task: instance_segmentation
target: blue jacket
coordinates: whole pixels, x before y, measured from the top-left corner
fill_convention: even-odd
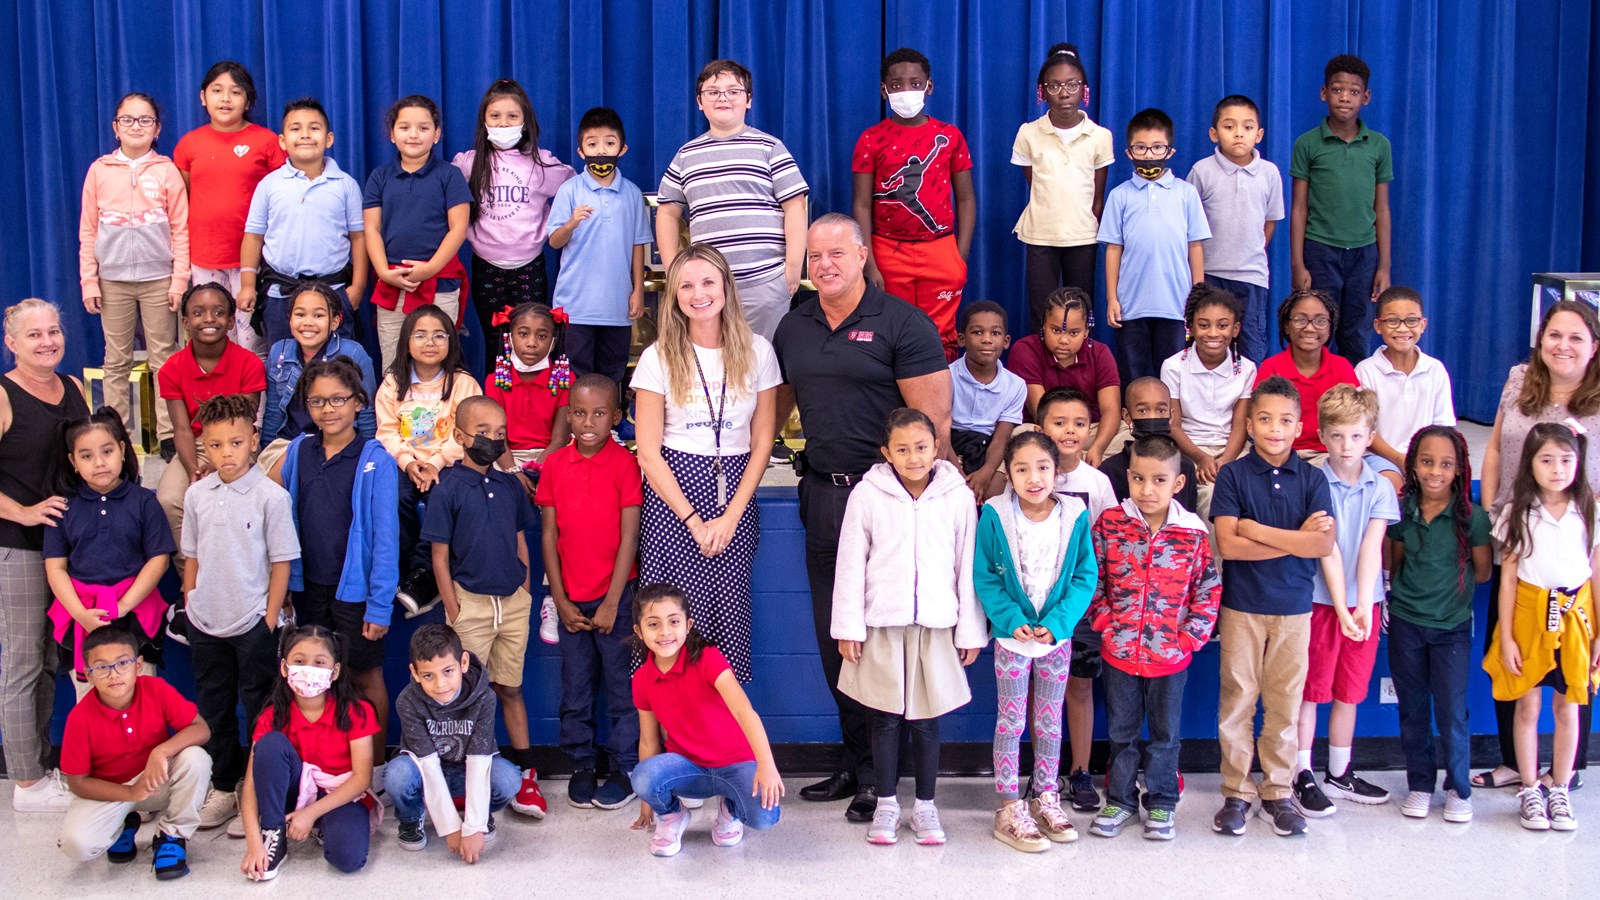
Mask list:
[[[283,339],[273,345],[266,361],[267,382],[262,429],[262,445],[278,438],[292,439],[297,436],[291,430],[288,408],[304,367],[299,346],[293,339]],[[374,438],[376,426],[374,400],[377,386],[371,359],[359,342],[334,334],[317,355],[318,359],[346,356],[359,367],[362,377],[361,381],[369,398],[358,415],[356,426],[358,434],[363,440]]]
[[[389,625],[398,583],[399,567],[398,466],[376,439],[367,439],[361,452],[351,500],[354,512],[340,578],[335,594],[339,601],[367,604],[363,620],[378,625]],[[297,470],[300,445],[309,436],[301,434],[292,441],[283,459],[281,477],[291,499],[291,510],[298,523],[298,485]],[[305,589],[302,562],[297,558],[291,564],[289,588],[297,591]]]

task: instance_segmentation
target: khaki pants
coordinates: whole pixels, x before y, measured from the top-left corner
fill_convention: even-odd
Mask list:
[[[184,514],[184,496],[192,481],[189,474],[176,456],[163,470],[156,488],[157,497],[172,531],[175,545],[179,548],[177,558],[182,559],[182,526]],[[199,439],[195,438],[195,451],[199,462],[204,463],[207,459]]]
[[[405,295],[401,295],[401,300],[396,310],[388,310],[381,307],[375,307],[376,328],[380,345],[382,372],[387,372],[395,355],[399,341],[407,338],[399,333],[407,314],[401,312],[399,307],[403,307]],[[439,307],[454,325],[458,319],[460,290],[436,293],[432,304]]]
[[[1252,758],[1258,756],[1263,775],[1259,795],[1265,801],[1290,798],[1298,747],[1297,722],[1307,670],[1311,614],[1284,616],[1244,613],[1223,607],[1220,614],[1219,631],[1221,637],[1218,733],[1221,752],[1222,795],[1254,802],[1259,790],[1250,775]],[[1265,712],[1259,742],[1254,738],[1254,719],[1258,698]]]
[[[498,596],[473,593],[454,583],[460,610],[455,620],[449,623],[456,631],[464,650],[470,653],[483,665],[493,684],[509,687],[519,687],[523,681],[523,670],[533,608],[530,594],[520,586],[512,595]]]
[[[101,280],[102,300],[101,318],[105,341],[104,374],[105,401],[127,424],[130,420],[130,373],[133,366],[136,328],[142,324],[148,356],[149,369],[153,378],[178,347],[178,316],[168,307],[168,294],[171,278],[141,282]],[[173,438],[173,429],[165,403],[157,398],[155,403],[158,437],[162,440]]]
[[[211,759],[201,747],[188,747],[169,760],[169,780],[144,800],[137,802],[88,800],[74,796],[63,818],[58,846],[67,857],[77,862],[86,862],[103,854],[120,836],[127,814],[134,810],[160,812],[156,827],[164,835],[188,840],[193,838],[200,821],[199,812],[210,786]]]
[[[1205,522],[1214,560],[1220,572],[1223,563],[1217,546],[1215,526],[1211,520],[1210,509],[1215,484],[1197,483],[1196,488],[1196,508],[1194,512]],[[1196,444],[1197,448],[1214,458],[1218,458],[1226,449],[1226,444]]]

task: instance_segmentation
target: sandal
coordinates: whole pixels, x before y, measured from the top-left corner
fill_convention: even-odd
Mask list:
[[[1489,789],[1497,789],[1512,788],[1521,789],[1523,785],[1519,776],[1514,775],[1510,780],[1498,781],[1494,778],[1496,770],[1492,769],[1471,777],[1470,782],[1474,788]]]

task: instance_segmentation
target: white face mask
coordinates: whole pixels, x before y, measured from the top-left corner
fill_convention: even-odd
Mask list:
[[[524,133],[522,125],[510,126],[490,127],[486,128],[488,139],[493,146],[501,150],[511,149],[521,142]]]
[[[924,106],[926,95],[924,91],[902,91],[888,94],[888,103],[893,113],[902,118],[912,118],[920,114]]]
[[[312,699],[325,693],[330,689],[334,671],[330,668],[289,665],[287,669],[286,679],[293,692],[303,698]]]

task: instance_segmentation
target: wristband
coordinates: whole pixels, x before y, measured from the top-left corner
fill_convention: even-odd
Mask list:
[[[258,271],[257,267],[243,267],[241,266],[239,271],[242,273],[246,272],[255,273]]]
[[[682,524],[687,524],[688,520],[698,515],[697,511],[691,509],[691,512],[684,516],[679,517]]]

